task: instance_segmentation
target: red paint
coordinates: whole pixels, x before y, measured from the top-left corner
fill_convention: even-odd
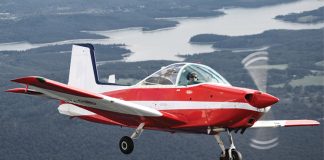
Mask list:
[[[26,88],[13,88],[15,89],[10,89],[6,90],[6,92],[19,93],[26,93]]]
[[[19,93],[25,94],[36,95],[42,95],[42,93],[29,90],[25,88],[16,88],[12,89],[6,90],[6,92]]]
[[[92,108],[84,106],[79,106],[98,115],[80,116],[79,118],[90,121],[100,123],[132,127],[137,127],[140,123],[145,122],[145,128],[174,132],[207,133],[207,128],[210,127],[233,128],[243,128],[252,126],[253,124],[248,121],[252,118],[256,120],[254,122],[261,117],[262,113],[245,109],[235,109],[235,107],[227,109],[211,109],[207,108],[203,109],[186,109],[184,104],[196,101],[203,102],[227,102],[252,103],[257,106],[261,107],[275,103],[278,99],[270,95],[263,93],[257,96],[258,91],[242,88],[213,84],[200,84],[198,85],[185,87],[155,88],[151,88],[133,87],[126,89],[102,93],[105,95],[127,101],[183,101],[183,108],[178,110],[159,110],[164,115],[160,117],[146,117],[119,113]],[[101,99],[101,95],[85,91],[57,82],[51,80],[38,77],[24,77],[12,81],[34,86],[45,89],[83,97]],[[22,93],[24,89],[15,89],[10,91],[18,93]],[[246,98],[246,94],[253,94],[253,98],[251,100]]]
[[[97,114],[93,115],[79,116],[77,117],[85,120],[94,122],[99,123],[101,123],[110,125],[114,125],[125,126],[122,124],[117,122],[107,118],[107,117],[102,116]]]
[[[245,99],[253,106],[259,108],[264,108],[272,105],[273,104],[277,103],[279,100],[278,98],[266,93],[258,92],[260,91],[255,91],[255,92],[248,94],[245,95]]]
[[[80,107],[88,110],[102,116],[81,116],[80,118],[94,122],[124,126],[136,128],[140,123],[145,122],[145,128],[157,130],[161,130],[171,132],[180,132],[203,133],[207,134],[207,128],[210,126],[214,127],[237,128],[241,128],[253,126],[247,122],[250,117],[259,118],[263,113],[248,110],[236,109],[213,109],[207,110],[193,109],[171,110],[163,110],[164,116],[160,117],[143,117],[101,110],[82,106]],[[186,123],[179,122],[175,120],[173,121],[169,117],[165,117],[166,114],[174,115],[174,116]],[[101,117],[109,117],[109,120],[105,120]],[[121,124],[112,123],[112,121],[120,123]]]
[[[157,88],[132,88],[115,91],[102,93],[105,95],[121,99],[128,101],[197,101],[220,102],[241,102],[246,103],[245,95],[255,90],[252,90],[229,86],[214,85],[206,84],[202,84],[200,85],[184,87]],[[188,91],[192,92],[189,94],[186,92]]]
[[[302,126],[318,126],[320,123],[316,121],[312,120],[287,120],[285,126],[287,127]]]
[[[71,86],[51,80],[40,77],[35,76],[31,76],[27,77],[19,78],[11,81],[15,82],[20,83],[31,85],[41,88],[59,92],[68,94],[80,96],[85,97],[99,99],[103,99],[100,96],[77,88],[75,88]],[[38,79],[41,79],[45,81],[41,81]]]

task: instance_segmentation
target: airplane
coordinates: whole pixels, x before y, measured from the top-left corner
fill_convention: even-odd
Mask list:
[[[277,97],[261,91],[257,90],[232,86],[228,81],[213,69],[205,65],[185,62],[171,64],[162,68],[136,84],[131,86],[121,85],[114,83],[104,83],[99,81],[93,44],[74,44],[72,47],[68,84],[65,84],[38,76],[29,76],[11,80],[14,82],[22,84],[26,87],[21,88],[17,88],[6,90],[10,92],[43,97],[59,100],[60,104],[58,108],[59,113],[72,117],[76,117],[88,121],[110,125],[134,128],[134,132],[129,136],[122,137],[119,142],[119,147],[122,153],[127,154],[133,153],[134,145],[133,140],[137,139],[142,133],[144,129],[163,131],[173,133],[180,133],[203,134],[214,136],[221,149],[220,160],[242,160],[242,154],[236,149],[232,135],[232,131],[243,134],[247,128],[269,128],[284,127],[307,126],[316,126],[320,124],[317,120],[259,120],[270,108],[271,106],[279,101]],[[219,134],[228,134],[230,146],[226,148]]]

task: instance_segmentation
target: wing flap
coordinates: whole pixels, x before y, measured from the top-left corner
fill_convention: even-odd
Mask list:
[[[250,128],[271,128],[284,127],[288,127],[305,126],[318,126],[320,123],[318,121],[312,120],[276,120],[262,121],[262,120],[254,123],[254,125]]]

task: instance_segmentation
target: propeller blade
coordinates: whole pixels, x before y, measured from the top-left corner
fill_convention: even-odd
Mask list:
[[[265,51],[261,52],[255,52],[249,55],[242,60],[242,64],[243,64],[245,69],[247,70],[258,89],[259,90],[263,92],[266,92],[267,86],[267,74],[268,56],[268,52],[263,52]]]
[[[259,91],[266,92],[267,90],[267,79],[269,66],[268,63],[268,52],[262,51],[260,52],[255,52],[249,55],[242,60],[242,65],[243,63],[244,67],[248,72]],[[255,134],[253,138],[250,139],[250,146],[253,148],[261,150],[267,150],[275,147],[279,145],[279,141],[278,130],[276,129],[267,129],[261,128],[263,129],[259,129],[255,130]],[[265,113],[261,119],[266,120],[273,120],[274,118],[272,111],[269,109],[272,107],[266,107],[265,112]]]
[[[278,129],[272,128],[261,128],[255,130],[254,137],[250,139],[250,143],[249,145],[253,148],[261,150],[266,150],[271,149],[279,145],[279,133]],[[265,120],[272,120],[274,119],[273,112],[270,110],[260,119]]]

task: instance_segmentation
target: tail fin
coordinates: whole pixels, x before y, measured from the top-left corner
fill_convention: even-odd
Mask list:
[[[69,85],[90,91],[97,92],[102,92],[117,89],[115,88],[119,86],[115,84],[105,83],[101,83],[99,80],[98,75],[95,58],[94,49],[93,45],[89,44],[74,44],[72,47],[71,59],[68,84]]]

